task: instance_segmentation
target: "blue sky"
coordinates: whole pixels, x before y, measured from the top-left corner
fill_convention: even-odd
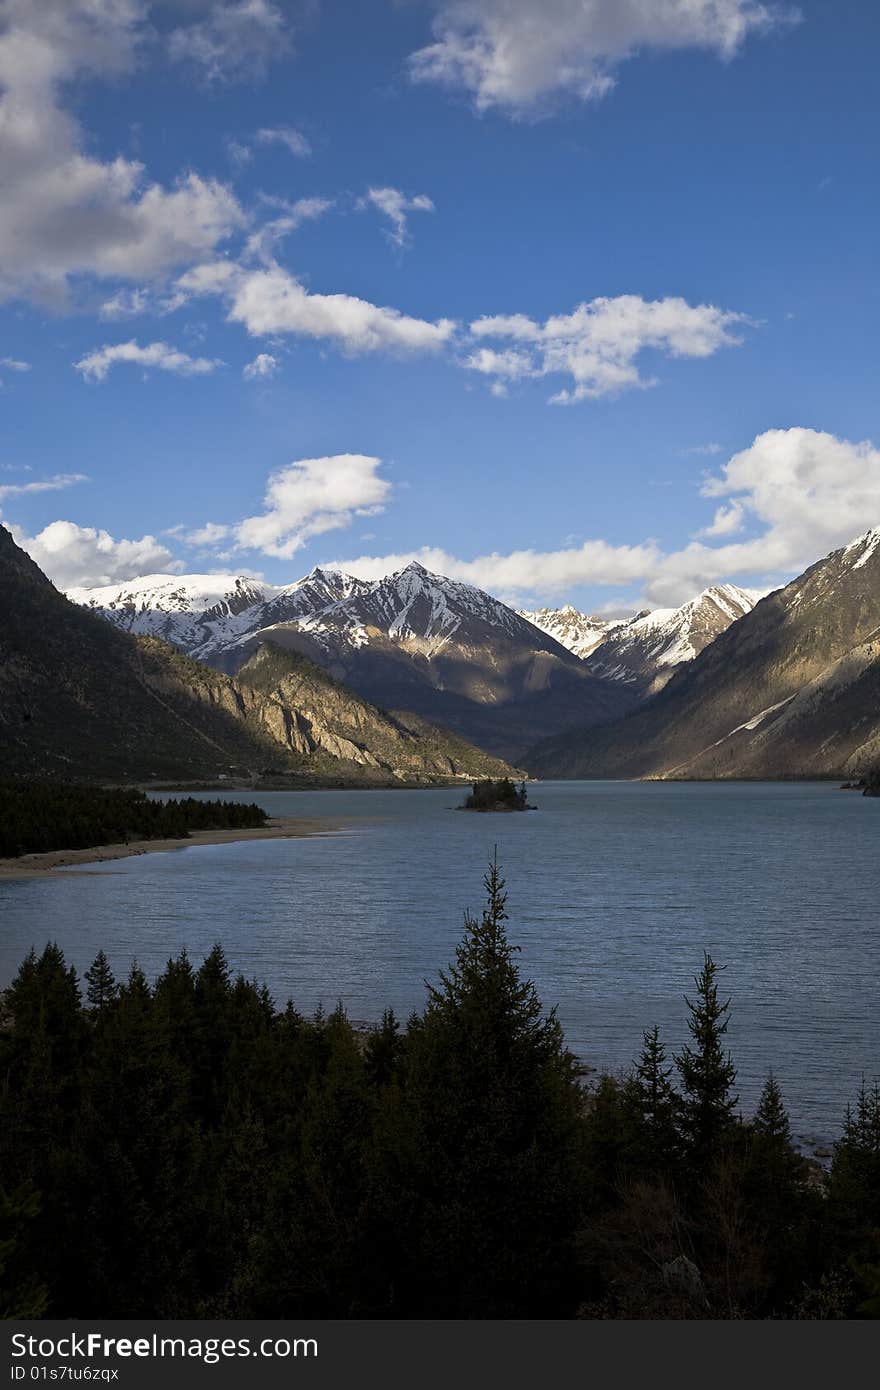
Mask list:
[[[742,0],[399,0],[280,2],[258,0],[0,0],[0,316],[0,515],[59,585],[112,583],[157,570],[254,572],[283,583],[326,561],[376,576],[413,557],[521,603],[572,601],[594,611],[680,601],[715,580],[772,584],[880,521],[880,442],[877,400],[878,93],[875,74],[880,12],[865,0],[803,0],[799,7]]]

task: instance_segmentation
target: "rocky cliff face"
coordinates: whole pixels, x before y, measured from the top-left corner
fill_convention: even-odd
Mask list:
[[[245,717],[296,753],[307,756],[320,755],[383,771],[400,780],[511,775],[514,769],[439,728],[430,725],[407,713],[390,713],[362,699],[302,655],[265,643],[239,670],[233,683],[243,702]]]

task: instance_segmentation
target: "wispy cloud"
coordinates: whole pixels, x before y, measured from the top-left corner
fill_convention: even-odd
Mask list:
[[[258,143],[265,144],[280,144],[288,149],[291,154],[298,158],[307,158],[311,153],[311,145],[308,139],[301,131],[289,126],[271,128],[261,128],[256,133],[255,138]]]
[[[207,83],[230,82],[263,75],[270,62],[291,52],[292,38],[281,6],[269,0],[218,0],[204,21],[174,29],[168,37],[168,52],[173,61],[193,63]]]
[[[273,354],[265,353],[260,353],[250,362],[245,365],[242,374],[246,380],[264,380],[276,375],[280,367],[280,362]]]
[[[119,364],[132,364],[148,369],[155,369],[186,377],[209,374],[223,364],[221,360],[192,356],[164,342],[155,342],[141,347],[134,339],[124,343],[104,346],[89,353],[73,365],[89,381],[104,381],[113,366]]]
[[[433,212],[436,206],[426,193],[408,197],[400,190],[389,186],[369,188],[367,192],[357,203],[360,208],[374,207],[390,222],[390,228],[386,234],[391,242],[397,247],[402,248],[409,244],[408,215],[413,212]]]
[[[55,474],[50,478],[19,484],[8,484],[0,485],[0,501],[12,497],[58,491],[89,480],[88,475],[77,473]]]

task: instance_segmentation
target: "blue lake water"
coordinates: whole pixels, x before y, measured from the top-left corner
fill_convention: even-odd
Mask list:
[[[547,1005],[556,1005],[570,1045],[590,1065],[623,1069],[638,1051],[642,1030],[656,1021],[671,1049],[685,1041],[684,997],[707,949],[725,968],[722,985],[733,1001],[729,1037],[746,1114],[769,1067],[780,1079],[797,1134],[825,1142],[837,1133],[844,1102],[880,1073],[880,801],[840,792],[834,784],[698,784],[559,782],[532,784],[536,813],[503,816],[455,814],[460,790],[241,794],[274,814],[319,817],[340,825],[338,833],[308,839],[249,842],[152,854],[39,880],[0,881],[0,984],[7,984],[28,948],[55,938],[81,973],[102,946],[119,973],[136,958],[151,976],[184,947],[196,961],[219,939],[234,968],[267,983],[279,1002],[290,996],[303,1012],[342,1000],[353,1020],[374,1020],[389,1004],[403,1017],[424,1001],[424,983],[451,960],[466,908],[480,908],[483,872],[495,844],[509,890],[510,936],[522,948],[521,963]]]

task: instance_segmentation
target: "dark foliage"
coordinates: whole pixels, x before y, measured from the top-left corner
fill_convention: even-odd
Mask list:
[[[268,815],[257,805],[215,800],[207,801],[190,798],[151,801],[140,789],[92,787],[26,780],[0,781],[0,857],[14,857],[25,853],[84,848],[158,838],[186,838],[192,830],[256,828],[264,826]]]
[[[463,809],[481,812],[504,811],[524,811],[529,809],[525,782],[518,786],[508,778],[495,779],[487,779],[474,783],[463,804]]]
[[[880,1093],[864,1088],[846,1122],[827,1176],[796,1154],[779,1086],[771,1075],[751,1122],[733,1114],[732,1065],[720,1048],[728,1007],[717,1000],[714,963],[707,957],[690,1007],[692,1043],[672,1064],[654,1027],[629,1075],[584,1085],[554,1013],[545,1013],[507,935],[505,888],[493,864],[482,914],[468,918],[455,958],[404,1028],[390,1012],[367,1034],[353,1028],[342,1009],[304,1019],[291,1004],[278,1011],[264,988],[233,975],[219,945],[197,969],[182,954],[151,985],[137,965],[119,982],[102,952],[85,975],[85,996],[57,946],[28,954],[0,1007],[0,1313],[21,1317],[375,1317],[832,1318],[877,1316],[880,1303]]]

